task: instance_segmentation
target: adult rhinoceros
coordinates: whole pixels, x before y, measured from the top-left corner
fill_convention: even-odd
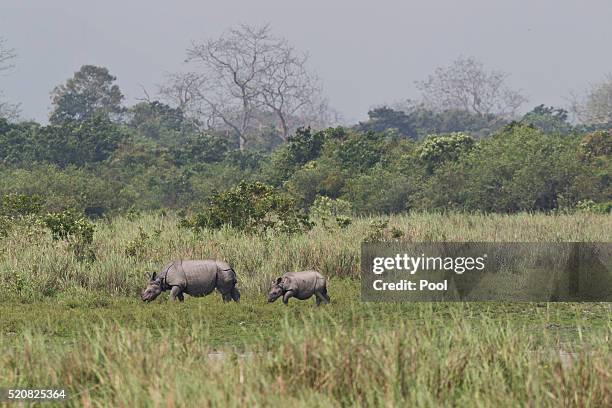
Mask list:
[[[233,300],[238,303],[241,295],[236,287],[237,280],[235,270],[226,262],[214,260],[176,260],[165,265],[159,273],[153,273],[147,286],[141,295],[142,301],[149,302],[155,299],[161,292],[170,290],[170,300],[178,300],[182,302],[185,294],[197,297],[208,295],[216,288],[221,294],[224,301]]]

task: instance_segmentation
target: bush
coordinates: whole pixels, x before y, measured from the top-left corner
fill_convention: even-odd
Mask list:
[[[579,201],[576,207],[577,210],[583,212],[592,213],[607,214],[612,212],[612,201],[597,203],[589,199],[585,200]]]
[[[317,196],[309,212],[320,221],[323,227],[328,228],[332,226],[329,223],[330,219],[335,220],[336,225],[341,228],[346,228],[352,221],[349,216],[351,213],[351,204],[347,201],[340,199],[334,199],[324,196]]]
[[[181,225],[196,230],[207,229],[219,229],[225,226],[250,233],[261,232],[271,229],[282,232],[293,233],[309,229],[312,225],[308,219],[298,208],[293,200],[273,187],[264,183],[258,182],[248,183],[242,182],[235,187],[227,191],[216,194],[212,197],[209,207],[189,219],[182,219]]]
[[[474,144],[474,139],[470,136],[463,133],[452,133],[447,135],[433,135],[428,137],[419,147],[417,151],[418,156],[425,164],[429,172],[432,172],[434,168],[447,161],[452,161],[456,160],[462,155],[470,151]]]
[[[52,213],[48,214],[43,218],[43,222],[50,231],[54,240],[63,240],[67,242],[79,261],[95,261],[95,254],[92,248],[93,238],[95,227],[92,223],[83,217],[75,214],[70,211],[64,211],[60,213]]]
[[[152,235],[147,234],[141,226],[138,227],[139,232],[137,237],[127,243],[125,250],[125,255],[128,257],[137,258],[141,258],[146,252],[147,248],[151,246],[153,239],[158,239],[160,236],[162,231],[159,229],[155,229]]]
[[[0,214],[1,215],[12,218],[38,214],[43,206],[43,201],[41,197],[37,195],[20,194],[10,193],[3,196],[1,201]]]

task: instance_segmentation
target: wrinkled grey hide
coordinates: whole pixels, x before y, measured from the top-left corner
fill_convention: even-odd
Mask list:
[[[272,284],[268,297],[268,302],[273,302],[277,299],[282,296],[284,305],[287,305],[290,298],[294,297],[300,300],[305,300],[315,295],[317,307],[321,302],[330,303],[330,298],[327,293],[326,282],[326,278],[317,271],[311,270],[310,271],[294,272],[289,272],[278,278]]]
[[[142,300],[148,302],[153,300],[163,291],[170,290],[170,299],[184,301],[184,293],[196,297],[208,295],[216,288],[221,294],[224,301],[233,300],[239,302],[240,294],[236,286],[237,281],[235,272],[230,265],[225,262],[213,260],[178,260],[169,263],[163,267],[160,273],[152,275],[148,286],[141,295]]]

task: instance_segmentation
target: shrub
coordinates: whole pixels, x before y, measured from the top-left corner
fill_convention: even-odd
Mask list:
[[[41,197],[37,195],[19,194],[12,193],[8,194],[5,194],[2,198],[0,210],[0,215],[13,218],[18,217],[23,217],[29,215],[34,215],[39,213],[43,205],[43,201]]]
[[[452,161],[456,160],[463,154],[471,150],[474,144],[474,139],[469,135],[462,133],[453,133],[446,135],[433,135],[428,137],[419,147],[417,153],[419,157],[426,165],[430,173],[437,166],[447,161]]]
[[[577,210],[583,212],[592,213],[607,214],[612,212],[612,202],[608,201],[608,202],[597,203],[592,200],[588,199],[586,200],[579,201],[576,207]]]
[[[69,211],[64,211],[60,213],[51,213],[46,215],[43,219],[44,224],[50,230],[54,240],[62,240],[68,242],[70,247],[79,261],[95,261],[95,254],[92,247],[95,226],[85,218],[77,215]]]
[[[259,182],[248,183],[242,182],[235,187],[227,191],[215,194],[212,198],[209,207],[189,219],[182,219],[181,225],[195,230],[208,229],[219,229],[225,226],[250,233],[261,232],[271,229],[282,232],[291,233],[303,231],[309,229],[312,225],[308,219],[299,209],[291,198],[269,185]]]
[[[344,228],[351,224],[351,219],[349,216],[351,213],[351,204],[347,201],[340,199],[334,199],[324,196],[317,196],[309,212],[320,221],[323,227],[328,228],[332,226],[329,223],[330,219],[334,219],[337,226],[341,228]]]
[[[126,256],[135,258],[139,258],[143,256],[146,252],[146,250],[150,245],[152,238],[159,238],[162,231],[159,229],[155,229],[152,236],[146,233],[140,225],[138,228],[139,229],[138,236],[132,240],[127,243],[125,251]]]

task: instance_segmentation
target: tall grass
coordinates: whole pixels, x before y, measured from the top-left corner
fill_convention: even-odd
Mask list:
[[[146,279],[145,273],[159,270],[166,261],[179,258],[218,258],[232,263],[238,273],[242,290],[260,292],[266,288],[272,278],[286,271],[314,267],[330,277],[358,278],[359,274],[361,241],[372,233],[371,218],[358,218],[346,229],[327,230],[319,226],[305,234],[290,236],[277,234],[247,235],[230,230],[195,232],[179,228],[177,217],[148,214],[134,220],[121,217],[97,223],[94,243],[97,260],[91,263],[79,262],[65,243],[52,240],[49,234],[38,227],[13,228],[9,236],[0,240],[0,283],[10,295],[24,300],[52,296],[63,291],[81,289],[114,295],[136,296]],[[451,213],[443,215],[429,214],[417,214],[391,217],[383,236],[393,240],[391,230],[401,231],[403,241],[499,241],[503,242],[611,241],[612,217],[608,215],[585,214],[563,215],[522,214],[509,216],[501,215],[468,215]]]
[[[609,349],[611,326],[604,337],[584,337],[576,354],[562,349],[552,338],[537,336],[526,327],[520,329],[496,319],[484,317],[475,322],[459,316],[439,317],[432,313],[419,326],[402,322],[386,328],[367,326],[357,320],[353,326],[341,325],[323,311],[304,313],[298,326],[290,315],[284,320],[276,342],[261,342],[247,354],[229,348],[220,353],[209,346],[205,327],[193,326],[193,333],[186,335],[177,322],[162,332],[140,329],[127,330],[111,322],[82,332],[73,343],[62,346],[50,345],[43,334],[27,333],[14,349],[0,355],[0,367],[4,382],[22,387],[48,385],[67,386],[71,406],[276,406],[474,406],[603,407],[612,405],[612,359]],[[12,343],[0,334],[0,344],[5,351]]]
[[[97,222],[94,240],[95,262],[79,262],[70,247],[36,226],[18,226],[0,241],[0,285],[4,291],[0,301],[0,386],[68,388],[70,406],[322,406],[551,406],[610,406],[612,402],[612,355],[609,348],[612,331],[609,305],[553,304],[376,304],[359,302],[359,277],[361,241],[375,232],[387,239],[414,241],[611,241],[612,219],[609,215],[503,215],[418,214],[390,217],[388,228],[380,232],[370,218],[357,219],[347,229],[327,230],[319,226],[306,234],[250,236],[226,230],[195,233],[177,227],[177,217],[149,214],[136,219],[119,218]],[[234,264],[244,296],[240,304],[223,305],[218,296],[176,304],[161,302],[145,305],[134,298],[146,282],[144,272],[157,270],[168,260],[179,258],[218,258]],[[315,267],[330,277],[331,305],[316,309],[311,302],[294,302],[289,307],[266,305],[261,293],[271,279],[284,271]]]

